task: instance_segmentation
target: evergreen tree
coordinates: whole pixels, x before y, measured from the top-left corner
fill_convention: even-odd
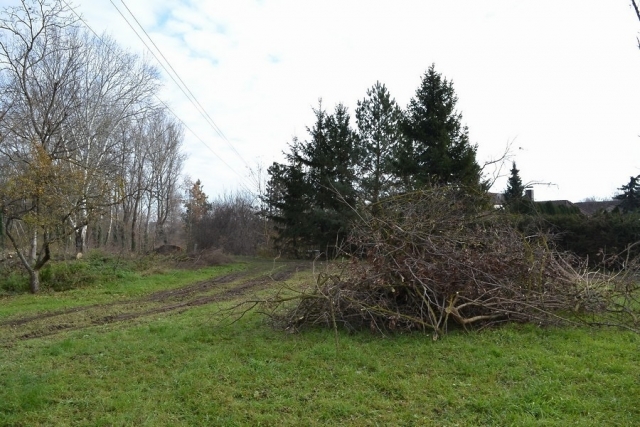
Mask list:
[[[507,187],[503,195],[504,199],[504,204],[507,209],[513,212],[518,212],[523,205],[525,189],[521,179],[515,162],[512,163],[511,174],[507,183]]]
[[[402,130],[405,137],[398,148],[394,165],[395,173],[401,180],[406,189],[416,188],[431,184],[460,184],[468,186],[480,186],[481,169],[476,160],[476,146],[469,144],[468,129],[461,124],[462,116],[455,108],[458,99],[451,82],[441,76],[432,65],[424,75],[420,86],[408,106],[402,126]]]
[[[614,198],[621,201],[619,208],[624,212],[630,212],[638,210],[640,207],[640,175],[630,177],[629,183],[619,188],[622,193],[615,196]]]
[[[350,127],[350,118],[347,108],[341,104],[337,105],[333,115],[327,114],[320,103],[318,109],[314,109],[317,121],[313,127],[307,129],[311,139],[298,146],[294,153],[294,159],[306,167],[312,208],[310,216],[313,227],[310,234],[311,239],[317,247],[332,254],[334,245],[343,241],[348,233],[357,197],[355,186],[356,178],[356,167],[359,161],[360,154],[357,134]]]
[[[311,208],[309,197],[310,193],[305,174],[300,163],[282,164],[274,163],[268,170],[270,177],[267,187],[265,203],[268,207],[267,217],[274,222],[274,227],[277,234],[275,241],[276,248],[287,250],[295,256],[301,256],[307,244],[309,229],[309,215]],[[292,160],[290,154],[287,160]]]
[[[360,189],[365,200],[375,203],[390,190],[393,155],[401,136],[399,126],[402,116],[402,112],[390,95],[385,85],[377,82],[374,86],[367,90],[367,97],[357,103],[356,116],[362,150],[362,160],[360,166]]]
[[[272,211],[268,216],[275,222],[278,235],[278,244],[298,256],[303,254],[304,248],[326,250],[330,256],[335,252],[335,244],[344,241],[349,230],[357,195],[354,183],[356,182],[356,169],[360,156],[357,134],[350,127],[348,109],[339,103],[332,115],[326,113],[322,106],[314,110],[316,121],[312,128],[306,128],[311,139],[302,142],[295,138],[287,155],[287,164],[274,164],[269,169],[270,180],[268,186],[267,203]]]

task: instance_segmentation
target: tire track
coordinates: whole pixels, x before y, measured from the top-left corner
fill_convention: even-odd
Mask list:
[[[171,290],[159,291],[144,297],[101,304],[95,304],[84,306],[80,306],[67,309],[48,312],[7,320],[0,322],[0,328],[6,326],[15,327],[41,320],[95,309],[100,307],[104,308],[130,304],[137,301],[150,301],[155,300],[160,301],[173,295],[187,294],[190,292],[207,289],[217,285],[229,283],[249,274],[249,271],[245,271],[222,276],[214,279],[200,282],[180,288]]]
[[[80,330],[99,325],[106,325],[119,322],[130,321],[148,316],[181,313],[195,307],[231,300],[266,287],[274,283],[287,280],[297,272],[311,268],[309,263],[292,263],[281,266],[277,271],[254,276],[256,272],[267,270],[264,266],[246,271],[234,273],[169,290],[158,291],[138,298],[102,304],[95,304],[22,317],[0,322],[0,334],[3,338],[0,345],[9,346],[15,341],[49,336],[67,331]],[[220,290],[221,285],[235,284],[234,286]]]

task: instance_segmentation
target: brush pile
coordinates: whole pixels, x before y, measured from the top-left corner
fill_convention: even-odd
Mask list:
[[[440,187],[397,196],[365,209],[348,242],[351,260],[341,273],[320,273],[314,286],[297,297],[295,305],[282,310],[277,297],[264,307],[270,307],[269,314],[281,327],[291,330],[317,324],[354,329],[368,328],[381,332],[392,330],[423,330],[433,334],[434,338],[445,333],[452,323],[468,327],[481,327],[502,322],[533,322],[541,324],[563,323],[579,319],[579,313],[601,313],[609,308],[615,287],[605,274],[597,280],[586,280],[581,270],[575,257],[555,251],[548,235],[523,235],[498,212],[487,207],[487,201],[452,187]]]

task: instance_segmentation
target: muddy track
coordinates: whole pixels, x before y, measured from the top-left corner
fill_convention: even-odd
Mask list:
[[[174,289],[159,291],[141,297],[102,304],[93,304],[6,320],[0,323],[0,346],[10,346],[13,341],[54,335],[64,331],[79,330],[98,325],[105,325],[117,322],[128,321],[144,317],[183,312],[194,307],[231,300],[274,284],[286,280],[299,271],[309,269],[309,263],[290,263],[279,267],[275,272],[265,265],[260,268],[226,275]]]

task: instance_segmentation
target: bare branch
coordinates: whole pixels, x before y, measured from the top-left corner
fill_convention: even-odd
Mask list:
[[[555,251],[547,234],[525,236],[497,212],[486,212],[480,199],[457,188],[439,187],[394,197],[380,202],[375,217],[369,208],[362,211],[349,240],[352,257],[342,273],[321,273],[310,288],[285,299],[279,294],[262,302],[276,325],[286,330],[297,330],[309,325],[323,325],[330,328],[369,329],[378,333],[396,330],[420,330],[432,333],[434,340],[445,334],[452,323],[465,328],[480,328],[504,322],[529,322],[539,324],[601,324],[620,325],[630,329],[638,329],[638,301],[639,284],[630,277],[640,269],[631,266],[625,273],[595,274],[576,258]]]

